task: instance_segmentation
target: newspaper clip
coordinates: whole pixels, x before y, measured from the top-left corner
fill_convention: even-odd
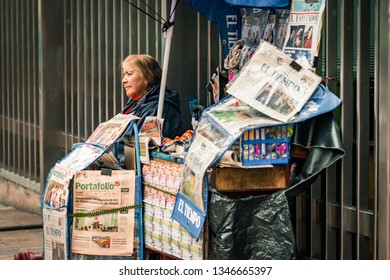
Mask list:
[[[302,68],[302,66],[297,63],[297,62],[293,60],[292,62],[291,60],[290,66],[294,69],[299,72]]]
[[[101,170],[101,175],[106,176],[112,176],[112,171],[111,169],[103,168]]]

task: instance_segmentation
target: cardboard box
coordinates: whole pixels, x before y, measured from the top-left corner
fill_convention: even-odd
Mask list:
[[[125,169],[130,170],[136,170],[136,151],[135,147],[127,145],[124,146],[125,162]]]

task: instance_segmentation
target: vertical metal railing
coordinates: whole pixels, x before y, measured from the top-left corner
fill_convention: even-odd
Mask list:
[[[356,30],[357,36],[357,63],[356,86],[356,149],[357,153],[356,158],[357,159],[356,170],[357,177],[356,180],[356,211],[357,215],[356,220],[356,259],[369,259],[369,244],[370,238],[363,235],[366,226],[362,219],[361,211],[365,211],[374,210],[369,208],[369,174],[370,132],[370,124],[370,54],[370,38],[371,12],[366,12],[371,10],[370,1],[359,0],[357,3],[357,16],[356,20],[357,26]]]
[[[14,1],[2,0],[0,4],[0,91],[1,98],[0,115],[0,175],[7,178],[14,174],[26,180],[28,184],[35,186],[39,179],[39,129],[38,57],[38,34],[37,29],[38,18],[37,1],[18,0]]]
[[[337,166],[333,165],[328,168],[325,175],[324,193],[323,197],[325,202],[324,229],[324,253],[322,254],[322,258],[329,259],[338,259],[338,248],[334,245],[337,242],[338,230],[332,226],[332,219],[333,215],[332,210],[332,205],[335,205],[337,201],[337,193],[339,184],[337,178]],[[325,52],[326,61],[325,68],[326,77],[330,78],[327,84],[329,88],[332,92],[337,93],[338,81],[338,54],[337,50],[338,42],[338,25],[339,9],[337,0],[329,0],[326,9],[326,37],[324,38],[326,43]],[[328,32],[328,30],[333,30],[336,32]]]
[[[340,240],[340,259],[352,259],[352,252],[350,249],[353,243],[353,236],[348,230],[348,224],[344,222],[354,218],[349,216],[348,207],[352,206],[355,200],[353,196],[355,185],[353,182],[354,168],[353,164],[354,150],[353,144],[354,140],[354,96],[354,92],[353,83],[354,79],[353,70],[353,55],[354,43],[353,39],[354,31],[354,6],[352,1],[346,0],[340,0],[340,18],[341,22],[340,31],[341,36],[340,39],[341,45],[340,52],[340,97],[346,105],[341,107],[341,120],[342,139],[344,143],[345,155],[342,161],[341,169],[342,175],[341,182],[340,205],[341,212],[340,215],[341,222],[340,229],[341,233]]]
[[[377,211],[374,227],[375,237],[377,237],[377,255],[379,259],[390,259],[390,200],[390,182],[389,178],[390,162],[390,134],[389,121],[390,117],[389,108],[390,97],[389,90],[389,55],[388,53],[390,44],[389,41],[389,10],[390,4],[388,0],[375,1],[375,20],[376,18],[375,39],[376,44],[375,53],[375,129],[375,159],[376,163],[375,168],[375,182],[377,187],[375,190],[375,207]]]
[[[69,151],[74,143],[84,141],[97,125],[99,123],[110,118],[121,110],[126,100],[121,84],[120,64],[123,58],[131,53],[149,53],[157,58],[161,58],[161,30],[161,25],[124,1],[119,0],[111,1],[96,1],[88,0],[82,1],[64,0],[64,40],[65,44],[64,55],[64,67],[65,81],[64,85],[65,123],[65,152]],[[143,5],[142,1],[131,1],[150,14],[156,13],[161,14],[162,10],[161,1],[144,1],[148,6]]]
[[[297,199],[296,231],[299,256],[304,258],[327,259],[389,259],[389,184],[385,182],[388,178],[389,153],[388,106],[389,95],[388,88],[388,33],[389,3],[375,0],[365,1],[328,0],[325,21],[325,50],[323,50],[325,69],[319,69],[318,73],[325,73],[329,89],[340,96],[343,101],[342,107],[335,112],[339,120],[346,154],[342,160],[327,169],[311,187],[309,191]]]

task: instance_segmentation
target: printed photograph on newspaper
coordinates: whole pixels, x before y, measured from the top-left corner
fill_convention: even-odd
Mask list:
[[[129,256],[133,255],[134,247],[134,213],[135,193],[135,170],[112,170],[111,175],[103,175],[101,171],[86,170],[76,172],[74,180],[73,203],[75,216],[73,220],[72,249],[72,253],[81,254],[113,256]]]
[[[298,112],[300,111],[315,90],[321,82],[321,78],[310,70],[301,66],[283,52],[273,45],[263,41],[256,51],[254,55],[228,89],[228,93],[266,115],[282,122],[286,122]]]
[[[49,207],[58,208],[66,206],[68,204],[69,190],[69,185],[70,181],[73,177],[74,171],[68,169],[63,167],[58,164],[56,164],[51,171],[48,178],[43,201],[44,205]]]
[[[280,13],[278,17],[277,16],[277,21],[275,29],[275,36],[274,45],[281,49],[283,48],[287,33],[288,22],[290,10],[288,9],[283,9],[279,10],[275,10]]]

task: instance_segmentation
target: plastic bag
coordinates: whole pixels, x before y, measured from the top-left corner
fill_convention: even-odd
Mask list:
[[[290,218],[290,213],[287,199],[283,191],[279,191],[265,196],[252,196],[241,198],[230,198],[212,189],[208,207],[209,229],[210,242],[209,247],[209,259],[241,259],[248,260],[295,259],[295,240],[293,227]]]

